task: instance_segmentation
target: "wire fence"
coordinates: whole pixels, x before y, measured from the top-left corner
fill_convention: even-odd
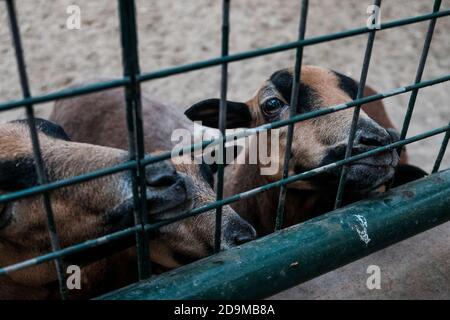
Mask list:
[[[288,184],[315,176],[332,168],[341,168],[335,207],[341,207],[349,163],[389,150],[400,149],[405,145],[440,134],[445,134],[433,168],[433,173],[438,172],[450,138],[450,124],[407,138],[407,134],[419,89],[439,84],[450,80],[450,74],[427,80],[421,80],[424,70],[437,19],[450,15],[450,10],[440,10],[441,0],[435,0],[431,12],[427,14],[382,23],[379,29],[359,28],[315,37],[305,38],[308,10],[308,0],[301,0],[300,20],[297,40],[291,42],[255,50],[229,54],[230,0],[223,0],[222,43],[221,56],[211,59],[141,74],[139,65],[137,27],[135,2],[131,0],[118,0],[123,64],[123,78],[95,83],[38,96],[33,96],[30,91],[14,0],[5,0],[16,58],[23,98],[0,103],[0,111],[25,108],[30,130],[38,182],[37,186],[0,196],[0,203],[10,202],[36,195],[42,195],[47,221],[52,252],[38,257],[0,268],[0,276],[50,261],[54,261],[62,300],[68,297],[65,281],[63,258],[135,234],[136,240],[139,280],[151,277],[151,271],[148,233],[165,225],[215,209],[216,213],[215,240],[215,252],[220,250],[222,215],[223,206],[274,188],[280,188],[276,222],[276,231],[283,225],[284,209]],[[145,166],[171,158],[172,153],[185,154],[217,144],[223,153],[225,142],[253,135],[263,131],[284,127],[288,127],[282,179],[251,190],[224,198],[224,164],[218,164],[216,201],[201,207],[193,209],[177,217],[152,223],[148,222],[145,180]],[[125,93],[129,159],[124,163],[64,180],[49,181],[45,173],[38,135],[34,123],[34,106],[43,103],[123,86]],[[199,143],[154,155],[145,155],[140,88],[142,82],[221,65],[221,83],[219,126],[223,138]],[[61,249],[51,203],[51,191],[124,171],[130,171],[132,175],[132,186],[135,214],[135,226],[95,239]],[[228,64],[234,62],[288,50],[296,50],[296,55],[289,118],[242,131],[237,135],[225,136],[227,107]],[[303,50],[308,46],[350,37],[367,33],[367,40],[356,100],[301,114],[297,114],[298,94],[300,85]],[[406,86],[364,97],[363,93],[369,69],[372,51],[377,32],[424,21],[429,23],[414,82]],[[344,159],[304,172],[289,176],[288,171],[293,135],[293,128],[296,123],[350,108],[354,109],[351,128]],[[399,141],[356,155],[351,155],[361,106],[367,103],[406,93],[411,93]],[[375,0],[373,4],[380,7],[382,0]]]

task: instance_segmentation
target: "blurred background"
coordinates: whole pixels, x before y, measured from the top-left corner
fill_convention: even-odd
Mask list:
[[[104,0],[91,1],[87,0],[17,0],[16,4],[29,76],[33,95],[40,95],[100,77],[120,77],[122,73],[121,52],[116,1]],[[199,0],[137,0],[141,71],[146,72],[219,56],[220,52],[221,1]],[[300,0],[247,0],[231,2],[230,54],[296,40],[299,18]],[[428,23],[428,21],[377,32],[367,83],[380,92],[413,83]],[[220,66],[144,83],[142,88],[158,99],[183,109],[201,99],[219,96]],[[351,0],[310,0],[306,37],[315,36],[365,26],[368,18],[366,10],[371,1]],[[228,97],[232,100],[246,100],[257,90],[258,86],[276,70],[294,65],[294,50],[230,64]],[[362,63],[367,34],[304,48],[304,63],[331,68],[358,79]],[[450,122],[450,82],[420,90],[416,104],[409,135],[414,135]],[[0,1],[0,102],[22,98],[8,26],[5,4]],[[425,80],[448,74],[450,70],[450,18],[438,19],[423,78]],[[428,13],[432,10],[433,1],[415,0],[384,0],[381,7],[381,22]],[[412,163],[430,172],[442,139],[442,135],[409,146],[409,155]],[[400,129],[410,94],[403,94],[385,100],[386,110]],[[81,30],[66,29],[67,6],[77,4],[81,10]],[[289,291],[283,297],[311,297],[320,285],[316,284]],[[23,117],[23,110],[0,113],[0,122]],[[36,115],[47,118],[52,107],[51,103],[36,106]],[[450,233],[448,224],[439,227],[439,236],[448,243]],[[450,152],[446,153],[442,168],[450,167]],[[443,0],[441,9],[450,9],[450,0]],[[450,262],[449,253],[444,253],[448,266]],[[430,232],[420,235],[430,240]],[[448,274],[444,280],[450,289]],[[391,256],[391,263],[387,268],[398,259]],[[449,296],[448,290],[442,293]]]

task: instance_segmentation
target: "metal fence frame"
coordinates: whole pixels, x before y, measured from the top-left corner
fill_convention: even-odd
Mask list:
[[[212,210],[216,209],[215,248],[217,253],[220,248],[222,206],[276,187],[281,188],[277,212],[276,229],[280,229],[283,222],[284,207],[287,184],[313,176],[333,167],[342,167],[335,205],[336,209],[340,207],[347,174],[347,165],[354,161],[388,150],[399,149],[403,146],[439,134],[445,134],[433,168],[433,173],[438,172],[450,138],[450,124],[412,137],[406,138],[419,89],[445,82],[450,80],[450,74],[422,82],[422,77],[437,18],[449,16],[450,10],[440,11],[441,0],[435,0],[431,13],[382,23],[380,29],[359,28],[305,39],[308,0],[301,0],[301,7],[298,40],[291,42],[229,55],[230,0],[223,0],[222,43],[221,56],[215,58],[146,73],[140,73],[139,63],[135,0],[118,0],[123,62],[123,78],[91,84],[38,96],[31,95],[18,23],[13,0],[5,0],[16,57],[23,99],[0,103],[0,112],[16,108],[25,107],[30,130],[38,182],[37,186],[0,196],[0,203],[9,202],[42,193],[47,220],[52,251],[47,254],[12,265],[0,268],[0,276],[45,262],[54,261],[62,299],[66,299],[68,294],[65,284],[64,257],[135,234],[136,240],[139,280],[148,279],[151,275],[148,240],[148,232],[167,224]],[[141,111],[140,83],[155,79],[221,65],[221,86],[219,127],[223,138],[207,141],[176,150],[178,154],[192,152],[210,145],[218,144],[223,153],[224,143],[234,139],[237,135],[225,136],[226,124],[228,63],[293,49],[297,49],[289,119],[277,121],[241,132],[237,137],[245,137],[263,131],[287,126],[288,130],[283,175],[281,180],[223,199],[224,168],[222,164],[218,165],[217,201],[192,210],[178,217],[148,224],[144,175],[145,166],[171,157],[171,151],[156,155],[145,155]],[[126,103],[126,112],[130,159],[124,163],[71,178],[57,181],[47,181],[36,129],[34,125],[34,105],[61,99],[105,90],[124,86]],[[64,248],[60,247],[51,204],[51,191],[61,188],[127,170],[132,173],[133,196],[135,207],[135,226],[102,237]],[[303,50],[307,46],[368,33],[368,37],[356,100],[303,114],[296,114],[297,94],[299,89]],[[429,25],[413,84],[366,97],[362,97],[376,34],[379,31],[429,20]],[[293,127],[295,123],[349,108],[354,108],[351,130],[344,160],[291,176],[287,175],[293,135]],[[400,141],[357,155],[351,153],[361,105],[411,91],[407,110],[402,128]],[[200,288],[196,297],[246,297],[235,290],[236,284],[233,288],[225,286],[222,293]],[[302,228],[331,219],[345,208],[318,218],[289,230],[293,240],[301,236]],[[406,232],[403,238],[450,219],[450,212],[434,212],[442,217],[430,223],[423,222],[412,231]],[[295,278],[283,281],[283,286],[270,286],[271,291],[261,289],[260,294],[248,293],[248,297],[261,297],[298,283],[306,278]],[[264,240],[244,245],[249,248],[269,242],[282,234],[276,233]],[[200,263],[196,271],[204,270],[213,256]],[[151,284],[166,279],[163,274],[159,280],[149,280],[149,291],[157,288]],[[401,237],[379,240],[384,244],[399,241]],[[368,253],[362,249],[350,257],[355,259]],[[309,279],[325,269],[310,270]],[[232,249],[217,256],[236,254],[236,250]],[[143,296],[155,298],[165,295],[143,294]],[[185,267],[175,273],[181,276]],[[381,0],[375,0],[374,5],[381,5]],[[441,193],[449,191],[448,185]],[[125,295],[117,295],[123,298],[131,298]],[[331,263],[329,267],[338,266]],[[445,173],[440,175],[448,178]],[[344,260],[348,262],[347,255]]]

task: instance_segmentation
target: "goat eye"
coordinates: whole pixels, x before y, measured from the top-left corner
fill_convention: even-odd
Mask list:
[[[271,98],[262,104],[262,108],[263,112],[269,115],[272,115],[280,111],[281,108],[285,106],[285,104],[279,99],[275,98]]]

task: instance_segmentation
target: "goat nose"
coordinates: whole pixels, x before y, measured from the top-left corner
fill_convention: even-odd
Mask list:
[[[245,235],[239,235],[235,236],[234,240],[234,244],[236,245],[240,245],[251,241],[255,239],[255,237],[253,235],[249,234]]]
[[[228,223],[224,232],[224,236],[226,241],[229,245],[234,246],[240,245],[253,240],[256,239],[256,232],[254,228],[250,224],[240,217],[235,217],[232,221]]]
[[[145,172],[147,185],[153,187],[168,187],[176,183],[180,178],[176,171],[174,166],[168,161],[158,162],[147,166]]]
[[[364,129],[360,131],[356,138],[355,145],[362,145],[372,147],[377,147],[384,146],[390,143],[391,143],[391,137],[385,129],[379,128],[381,129],[371,130]]]
[[[167,211],[180,212],[185,210],[192,205],[193,190],[194,188],[190,179],[183,174],[176,171],[174,166],[169,160],[152,164],[146,167],[147,197],[148,207],[149,213],[154,214],[161,213]]]

